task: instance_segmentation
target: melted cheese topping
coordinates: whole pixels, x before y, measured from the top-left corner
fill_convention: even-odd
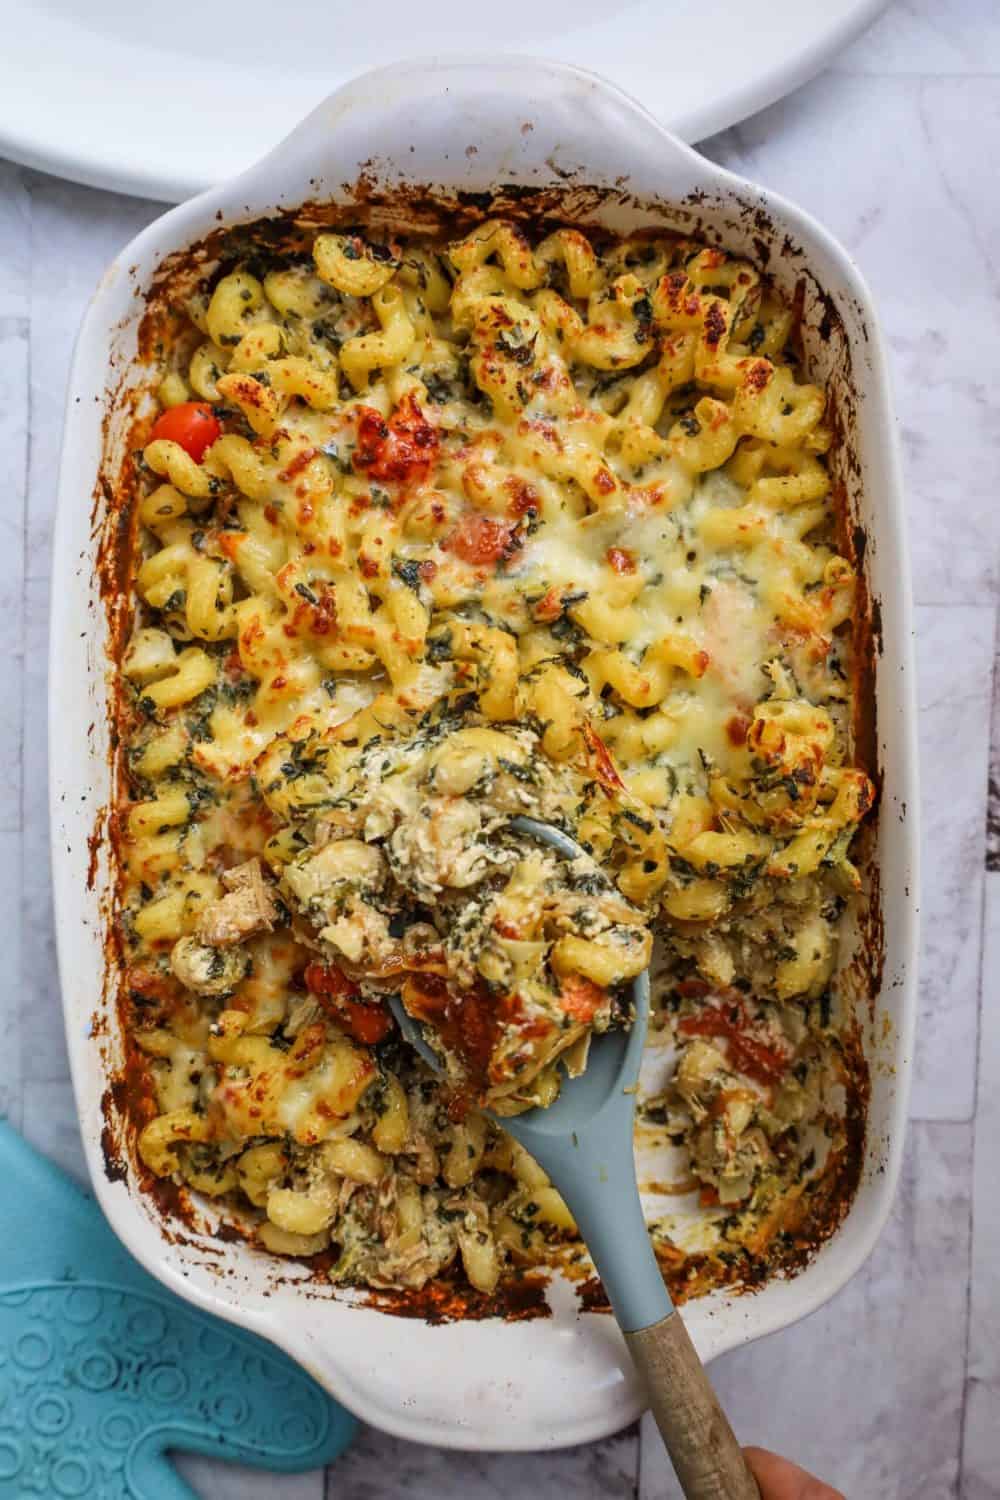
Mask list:
[[[146,444],[136,588],[141,616],[122,668],[134,691],[127,731],[133,789],[124,844],[124,907],[138,1038],[162,1073],[175,1065],[163,1036],[181,1036],[185,1078],[195,1076],[190,1047],[207,1049],[198,1085],[166,1087],[144,1151],[155,1170],[183,1170],[202,1187],[214,1157],[281,1149],[218,1177],[220,1193],[237,1177],[253,1204],[281,1203],[271,1221],[290,1249],[299,1222],[310,1245],[344,1208],[322,1171],[358,1182],[349,1239],[358,1244],[366,1191],[385,1177],[362,1259],[372,1280],[410,1263],[438,1267],[440,1243],[458,1244],[476,1286],[484,1279],[477,1167],[511,1160],[479,1122],[468,1169],[442,1168],[471,1218],[459,1235],[432,1232],[436,1124],[413,1125],[412,1063],[375,1066],[368,1050],[391,1030],[381,1000],[390,981],[423,995],[445,924],[445,889],[484,883],[494,854],[456,755],[441,773],[452,789],[421,826],[432,791],[370,750],[514,731],[571,794],[548,808],[586,847],[644,924],[660,927],[668,956],[665,989],[702,1071],[663,1105],[704,1189],[745,1205],[758,1244],[762,1195],[801,1187],[805,1151],[792,1151],[791,1067],[825,1078],[824,1016],[841,905],[858,883],[848,849],[873,789],[851,762],[849,637],[855,578],[835,546],[822,389],[803,380],[788,347],[792,315],[749,263],[675,236],[596,244],[569,228],[532,244],[515,225],[490,220],[456,245],[320,233],[310,263],[274,255],[260,276],[242,265],[205,285],[159,388],[165,410]],[[499,957],[478,916],[455,951],[483,994],[508,1000],[518,984],[553,1026],[551,998],[583,976],[599,988],[585,1003],[594,1025],[608,1023],[610,991],[632,972],[572,926],[591,919],[576,906],[562,910],[563,942],[515,933]],[[352,1169],[300,1155],[345,1131],[360,1153]],[[431,936],[420,955],[399,943],[400,889]],[[243,860],[240,931],[210,920]],[[500,1028],[507,1061],[542,1051],[515,1025]],[[812,1121],[835,1121],[825,1084],[810,1090]],[[313,1192],[313,1211],[294,1219],[287,1194]],[[529,1233],[513,1208],[507,1240]]]

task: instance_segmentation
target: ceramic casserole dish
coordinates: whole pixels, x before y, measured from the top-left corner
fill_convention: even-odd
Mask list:
[[[360,78],[325,100],[272,154],[236,181],[175,208],[140,234],[107,271],[86,313],[71,376],[56,528],[51,645],[51,810],[56,911],[67,1035],[83,1138],[97,1198],[128,1249],[174,1292],[279,1344],[352,1411],[401,1437],[461,1448],[534,1449],[579,1443],[617,1430],[636,1417],[643,1399],[612,1319],[582,1311],[568,1284],[554,1279],[546,1318],[435,1322],[391,1315],[223,1234],[207,1208],[190,1226],[167,1221],[141,1185],[115,1081],[123,1056],[108,935],[114,904],[113,835],[107,812],[112,792],[110,646],[127,610],[115,572],[115,533],[124,524],[113,486],[137,405],[156,377],[138,358],[140,323],[162,262],[220,230],[327,201],[370,203],[379,193],[474,203],[537,201],[548,215],[623,232],[658,221],[754,258],[800,306],[802,337],[811,377],[828,384],[841,437],[832,460],[865,576],[872,623],[871,672],[878,715],[868,725],[867,760],[881,790],[876,820],[863,839],[864,894],[844,939],[839,980],[856,1000],[871,1080],[864,1162],[849,1213],[799,1273],[742,1295],[720,1290],[686,1305],[684,1320],[705,1359],[773,1331],[818,1308],[858,1269],[873,1246],[890,1208],[901,1157],[915,1007],[916,775],[911,612],[898,454],[882,343],[866,288],[848,255],[802,210],[711,165],[663,130],[641,107],[599,78],[572,68],[516,59],[401,64]]]

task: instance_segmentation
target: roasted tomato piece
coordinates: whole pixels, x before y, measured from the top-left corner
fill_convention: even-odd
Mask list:
[[[468,563],[480,566],[496,563],[513,555],[520,545],[516,522],[472,511],[462,519],[443,544],[446,550]]]
[[[607,999],[607,992],[591,980],[579,975],[568,975],[563,979],[560,994],[560,1003],[564,1012],[577,1022],[586,1024],[590,1022]]]
[[[439,444],[437,430],[427,420],[413,396],[408,394],[387,421],[376,409],[364,406],[359,409],[356,449],[353,458],[354,467],[359,472],[380,483],[393,483],[413,487],[426,482],[436,460]]]
[[[584,721],[582,731],[585,742],[589,752],[595,778],[605,790],[611,793],[624,789],[624,783],[619,773],[608,748],[589,722]]]

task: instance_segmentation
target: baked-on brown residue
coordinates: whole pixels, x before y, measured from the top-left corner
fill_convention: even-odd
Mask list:
[[[492,1295],[478,1292],[451,1270],[419,1290],[409,1289],[366,1290],[363,1305],[401,1317],[421,1319],[432,1324],[441,1324],[460,1320],[475,1321],[499,1317],[511,1322],[532,1320],[552,1316],[545,1294],[550,1276],[543,1270],[516,1270],[508,1273]]]
[[[134,1137],[156,1114],[152,1075],[148,1059],[125,1029],[125,1018],[120,1009],[119,1018],[125,1034],[125,1061],[102,1096],[102,1113],[105,1121],[101,1136],[106,1175],[110,1181],[126,1180],[125,1163],[130,1157],[139,1164],[139,1174],[143,1187],[151,1191],[161,1186],[161,1180],[154,1178],[131,1151]]]
[[[623,187],[598,188],[568,180],[560,188],[499,185],[491,193],[449,193],[427,186],[383,187],[384,164],[372,161],[357,183],[345,186],[350,204],[309,203],[294,213],[233,227],[219,227],[202,241],[166,257],[154,277],[138,335],[139,361],[151,368],[183,323],[175,309],[192,291],[209,286],[240,262],[259,272],[276,256],[305,252],[317,227],[356,227],[455,237],[496,214],[549,229],[569,222],[604,241],[612,237],[592,220],[600,210],[627,208],[647,217],[650,236],[674,229],[718,244],[730,231],[705,224],[701,211],[707,195],[696,193],[670,209],[638,200]],[[834,1149],[824,1173],[784,1210],[780,1229],[761,1256],[744,1249],[689,1257],[660,1242],[657,1247],[665,1278],[677,1302],[719,1286],[755,1290],[776,1273],[790,1275],[803,1267],[846,1217],[863,1167],[869,1080],[859,1032],[843,1045],[847,1111],[844,1142]],[[129,390],[120,373],[103,418],[105,454],[95,489],[92,518],[97,541],[96,577],[109,623],[111,665],[120,663],[132,622],[130,583],[136,540],[136,458],[148,434],[150,417],[142,411],[147,389]],[[178,1221],[201,1231],[188,1190],[146,1172],[135,1151],[135,1136],[154,1111],[148,1062],[128,1043],[124,1061],[103,1098],[105,1171],[111,1181],[136,1181],[158,1205],[165,1237],[180,1239]],[[450,1272],[421,1291],[366,1291],[364,1304],[394,1315],[438,1322],[499,1317],[518,1320],[548,1316],[546,1269],[512,1271],[492,1298],[476,1292]],[[841,378],[828,417],[836,439],[831,457],[841,553],[863,568],[865,536],[851,510],[849,493],[860,477],[851,439],[855,416],[850,378]],[[879,785],[873,686],[879,609],[863,582],[854,632],[858,761]],[[883,934],[877,877],[872,872],[873,829],[861,831],[869,888],[858,920],[863,942],[846,981],[849,989],[874,1001],[881,975]],[[805,272],[798,281],[793,302],[796,344],[801,345],[803,310],[808,299],[821,310],[816,332],[823,342],[839,338],[847,361],[849,348],[836,302]],[[108,1000],[124,1019],[123,957],[118,928],[120,892],[114,892],[104,910]],[[122,804],[125,781],[121,747],[129,713],[117,672],[111,688],[112,806]],[[745,235],[756,229],[759,261],[766,266],[771,251],[758,236],[775,234],[774,226],[758,206],[749,202],[731,207],[731,231]],[[89,879],[96,877],[98,842],[105,837],[119,881],[121,868],[117,819],[103,815],[92,836]],[[592,1276],[576,1288],[583,1311],[607,1311],[601,1283]],[[306,1262],[316,1283],[328,1282],[329,1255]],[[214,1232],[220,1241],[247,1239],[250,1233],[225,1222]],[[783,261],[801,258],[801,250],[787,239],[779,253]],[[111,437],[128,427],[127,441]]]
[[[103,1092],[101,1100],[102,1115],[105,1122],[102,1128],[100,1137],[105,1176],[109,1182],[128,1182],[128,1163],[123,1148],[122,1138],[116,1127],[112,1096],[110,1087]]]
[[[86,885],[88,890],[93,890],[96,882],[98,863],[101,847],[104,841],[105,832],[104,823],[106,813],[102,810],[98,815],[93,829],[87,838],[88,858]]]
[[[586,1312],[607,1314],[612,1311],[602,1281],[596,1276],[592,1276],[577,1286],[575,1289],[581,1312]]]

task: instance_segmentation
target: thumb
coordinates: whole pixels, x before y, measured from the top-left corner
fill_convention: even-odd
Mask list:
[[[846,1500],[842,1494],[793,1463],[766,1450],[748,1446],[744,1451],[748,1464],[761,1491],[761,1500]]]

